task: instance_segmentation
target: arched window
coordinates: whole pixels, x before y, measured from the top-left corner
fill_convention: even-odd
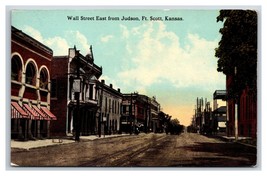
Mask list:
[[[34,65],[31,63],[30,62],[27,66],[26,71],[26,83],[32,85],[36,85],[36,71]]]
[[[43,68],[41,71],[40,76],[40,88],[44,89],[48,89],[48,75],[47,70]]]
[[[112,121],[112,130],[115,131],[116,129],[115,130],[114,118]]]
[[[16,81],[21,82],[22,76],[22,64],[20,58],[17,56],[13,56],[11,60],[11,80],[15,80]]]

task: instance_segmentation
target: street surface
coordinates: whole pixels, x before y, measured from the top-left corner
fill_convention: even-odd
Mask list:
[[[154,133],[146,134],[141,133],[140,135],[123,136],[114,138],[109,138],[98,140],[77,142],[61,145],[38,148],[28,150],[16,149],[11,148],[11,162],[21,166],[66,166],[99,167],[239,167],[256,166],[256,148],[246,146],[241,144],[224,142],[216,138],[208,137],[193,133],[183,133],[179,135],[153,134]]]

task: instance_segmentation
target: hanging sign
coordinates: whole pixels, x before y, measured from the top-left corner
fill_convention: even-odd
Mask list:
[[[81,92],[81,80],[79,79],[74,79],[73,84],[73,92]]]

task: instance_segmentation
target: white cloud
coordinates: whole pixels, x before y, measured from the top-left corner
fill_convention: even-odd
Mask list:
[[[73,47],[75,45],[77,49],[79,49],[81,54],[85,55],[89,53],[90,53],[90,45],[85,35],[78,31],[67,31],[65,35],[66,37],[67,39],[68,37],[68,42],[69,42],[71,47]]]
[[[122,72],[118,73],[119,79],[123,81],[124,86],[144,90],[149,86],[155,83],[166,81],[170,82],[175,86],[179,88],[193,86],[205,89],[205,84],[208,88],[212,86],[216,89],[216,85],[221,84],[223,76],[222,74],[217,72],[216,67],[216,60],[214,56],[214,49],[217,47],[218,41],[209,41],[195,34],[188,34],[186,38],[187,42],[187,47],[181,47],[179,37],[173,32],[167,31],[165,25],[161,22],[157,23],[148,23],[144,24],[138,28],[128,29],[124,26],[121,25],[122,31],[122,36],[127,36],[126,45],[126,51],[129,51],[126,59],[131,63],[132,67],[123,70]],[[134,32],[135,30],[135,36],[127,34]],[[137,42],[131,42],[135,40]]]
[[[129,36],[129,31],[125,25],[120,25],[120,26],[122,33],[122,38],[127,39]]]
[[[100,38],[101,42],[106,43],[111,39],[114,37],[111,35],[107,35],[105,36],[104,36]]]
[[[61,55],[67,55],[68,53],[68,49],[76,45],[77,49],[79,49],[81,54],[85,55],[89,53],[90,51],[90,46],[88,41],[85,35],[78,31],[66,31],[64,37],[56,36],[49,38],[44,38],[41,33],[41,32],[36,29],[35,29],[30,26],[25,26],[23,30],[26,33],[30,36],[47,46],[53,50],[53,54],[54,56]]]
[[[45,44],[54,50],[53,51],[53,52],[55,56],[58,55],[67,55],[68,53],[68,49],[70,48],[67,41],[63,38],[57,36],[53,38],[49,38],[45,40],[44,44]]]
[[[23,30],[26,33],[33,38],[47,46],[53,50],[53,55],[66,55],[68,54],[68,50],[69,46],[67,40],[61,37],[57,36],[50,38],[44,38],[40,32],[36,29],[35,29],[30,26],[25,26]]]
[[[44,42],[44,40],[41,34],[38,30],[35,29],[30,26],[25,26],[23,30],[23,32],[27,33],[28,35],[42,43]]]

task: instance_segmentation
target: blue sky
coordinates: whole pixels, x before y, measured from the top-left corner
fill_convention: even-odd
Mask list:
[[[151,96],[155,96],[163,109],[164,112],[170,114],[174,118],[178,118],[182,124],[186,125],[190,124],[196,99],[198,97],[202,97],[212,101],[212,96],[214,91],[220,89],[225,89],[225,76],[221,73],[217,73],[217,60],[214,49],[217,47],[221,37],[218,30],[222,27],[222,23],[217,23],[216,18],[219,14],[219,10],[173,10],[52,10],[16,10],[12,12],[11,19],[11,24],[51,48],[54,52],[55,56],[68,54],[68,48],[75,45],[83,55],[88,54],[90,45],[93,45],[93,52],[96,64],[103,67],[103,76],[99,79],[105,79],[107,84],[112,83],[115,88],[120,88],[123,93],[137,92]],[[81,20],[81,16],[88,17],[94,17],[99,16],[108,18],[109,16],[122,18],[124,16],[140,17],[140,21],[113,21]],[[141,21],[142,16],[149,17],[162,17],[163,21]],[[165,21],[165,16],[177,17],[181,17],[183,21]],[[68,20],[68,16],[79,17],[79,20]]]

